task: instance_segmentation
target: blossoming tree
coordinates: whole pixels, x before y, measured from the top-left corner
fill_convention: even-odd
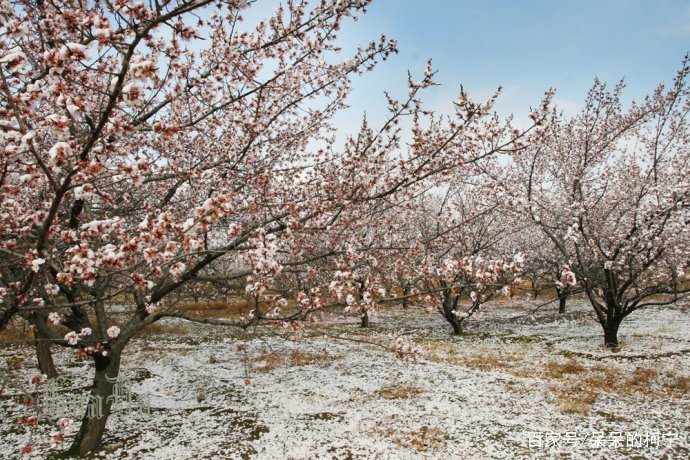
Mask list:
[[[529,220],[524,219],[524,214],[518,210],[510,208],[505,210],[510,216],[510,221],[515,231],[507,239],[506,246],[512,248],[515,252],[520,251],[526,260],[523,266],[523,278],[531,281],[533,299],[536,300],[540,292],[549,292],[553,290],[555,297],[552,301],[558,301],[558,310],[560,314],[565,314],[568,298],[577,291],[577,281],[575,275],[570,269],[566,260],[563,255],[543,232]]]
[[[486,303],[499,294],[511,296],[522,272],[523,258],[519,251],[510,253],[502,243],[511,235],[512,231],[507,220],[489,190],[483,184],[484,178],[478,170],[464,180],[473,179],[477,184],[456,183],[448,187],[443,194],[427,198],[419,207],[419,215],[417,219],[419,235],[417,239],[423,261],[420,267],[424,277],[423,284],[430,308],[434,306],[452,327],[454,335],[462,335],[464,322],[478,311]]]
[[[672,304],[688,291],[687,279],[684,275],[690,255],[690,130],[687,119],[690,108],[689,68],[687,57],[674,80],[669,86],[662,85],[642,101],[625,108],[621,102],[622,83],[610,91],[598,80],[589,92],[582,111],[570,119],[561,116],[553,125],[546,143],[529,149],[526,155],[518,156],[512,184],[519,183],[522,196],[517,198],[528,216],[543,232],[562,256],[586,294],[603,329],[606,345],[617,346],[619,325],[629,314],[646,307]]]

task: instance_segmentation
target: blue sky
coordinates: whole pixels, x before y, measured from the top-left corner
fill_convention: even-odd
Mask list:
[[[347,50],[384,35],[398,40],[400,53],[367,74],[354,80],[349,111],[338,115],[336,122],[345,130],[353,131],[365,111],[372,122],[381,122],[385,113],[384,89],[401,98],[406,95],[406,76],[409,69],[418,79],[422,74],[427,58],[433,59],[439,86],[426,91],[424,99],[430,107],[440,111],[449,111],[461,85],[477,100],[486,99],[500,84],[504,89],[496,108],[502,115],[515,114],[517,120],[524,120],[530,106],[537,106],[547,88],[557,89],[556,102],[568,113],[576,112],[596,76],[612,85],[625,78],[627,85],[625,99],[641,99],[662,81],[670,82],[679,68],[683,57],[690,49],[690,0],[375,0],[358,22],[347,21],[340,35],[340,43]],[[249,23],[273,11],[280,0],[258,0],[244,13]]]
[[[349,117],[366,110],[374,119],[382,114],[384,99],[381,92],[387,88],[403,97],[407,70],[418,76],[423,72],[426,59],[432,58],[442,86],[427,92],[426,100],[434,107],[443,110],[449,108],[461,84],[477,99],[487,98],[499,84],[505,88],[496,110],[505,115],[514,111],[518,119],[525,115],[529,107],[537,105],[545,90],[553,86],[557,90],[556,99],[567,112],[576,110],[596,76],[612,84],[624,77],[627,84],[626,97],[640,99],[662,81],[671,81],[684,56],[690,49],[690,2],[670,0],[552,0],[485,0],[375,0],[363,18],[344,27],[340,37],[348,44],[363,43],[382,34],[398,40],[400,53],[354,83]]]

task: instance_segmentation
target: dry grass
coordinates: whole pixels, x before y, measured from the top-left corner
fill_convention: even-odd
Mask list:
[[[429,361],[467,368],[483,372],[499,371],[520,378],[538,377],[546,383],[556,380],[559,384],[548,391],[555,396],[555,401],[565,413],[585,413],[598,394],[618,395],[635,394],[653,398],[684,397],[690,393],[690,377],[678,376],[674,374],[662,375],[654,367],[637,366],[632,372],[621,367],[615,363],[606,364],[602,363],[586,364],[574,358],[564,361],[555,359],[544,363],[529,363],[526,355],[528,350],[518,351],[510,353],[499,353],[480,347],[469,353],[458,350],[455,344],[429,342],[423,345]],[[517,387],[510,391],[520,391]]]
[[[443,363],[454,366],[462,366],[467,368],[484,372],[498,371],[509,373],[516,376],[527,376],[531,374],[523,368],[516,367],[515,363],[524,361],[528,346],[523,346],[523,349],[510,352],[498,353],[485,346],[481,346],[468,353],[458,350],[457,345],[452,343],[435,342],[421,343],[421,345],[425,351],[426,359],[432,362]]]
[[[590,375],[581,382],[583,386],[596,391],[613,393],[615,394],[636,393],[651,396],[666,396],[665,393],[657,391],[659,380],[658,372],[655,369],[639,366],[631,373],[626,372],[609,366],[605,366],[599,365],[592,366]]]
[[[669,392],[672,396],[681,397],[686,396],[690,394],[690,376],[673,376],[664,385]]]
[[[629,378],[627,383],[632,386],[643,388],[651,386],[656,379],[658,374],[656,370],[639,366],[638,366],[633,373],[633,375]]]
[[[560,395],[559,408],[562,413],[567,414],[573,414],[588,415],[596,398],[595,394],[587,393],[578,395],[570,396],[561,393]]]
[[[662,375],[654,367],[638,366],[631,372],[615,363],[604,363],[588,364],[574,358],[566,360],[555,359],[542,363],[529,363],[526,357],[527,351],[508,353],[498,353],[481,347],[469,353],[461,352],[452,344],[430,344],[424,348],[430,352],[427,356],[429,360],[486,372],[497,371],[521,378],[532,378],[537,377],[547,384],[547,399],[557,406],[563,414],[588,415],[598,396],[604,394],[614,396],[635,394],[653,398],[684,397],[690,393],[690,377],[678,376],[673,373]],[[544,391],[544,386],[537,385],[542,389],[525,391]],[[509,390],[520,392],[520,386]]]
[[[690,377],[677,376],[669,377],[662,377],[655,369],[639,366],[631,373],[614,367],[599,364],[586,368],[581,366],[567,367],[574,371],[556,378],[562,379],[557,386],[551,386],[550,391],[555,398],[555,402],[563,413],[588,415],[593,403],[598,395],[605,394],[616,396],[621,395],[637,394],[653,398],[684,397],[690,392]],[[549,376],[547,371],[543,376]]]
[[[256,308],[255,302],[244,298],[236,297],[223,300],[203,300],[192,302],[180,302],[175,306],[175,310],[182,312],[190,316],[202,318],[211,318],[238,319],[242,316],[246,317],[250,312]],[[299,310],[297,304],[294,300],[288,300],[288,306],[281,310],[286,315],[294,313]],[[259,311],[266,312],[275,309],[275,304],[266,302],[261,300],[258,305]]]
[[[657,374],[653,369],[638,367],[632,374],[627,376],[619,370],[602,366],[595,366],[589,369],[585,368],[567,375],[567,381],[551,389],[555,396],[561,412],[567,414],[573,414],[588,415],[598,394],[621,394],[640,393],[650,396],[666,396],[658,394],[651,389],[652,383]],[[580,375],[586,371],[586,375]],[[564,378],[560,376],[555,378]]]
[[[547,363],[542,376],[546,378],[554,378],[562,381],[567,395],[595,395],[604,393],[613,395],[636,394],[652,397],[662,398],[686,394],[690,388],[690,377],[682,377],[672,378],[661,376],[656,369],[642,366],[638,366],[632,372],[610,365],[597,364],[586,367],[572,361],[564,364]]]
[[[414,342],[422,347],[428,357],[437,360],[436,362],[441,361],[444,357],[448,355],[452,355],[456,354],[456,344],[450,343],[443,341],[434,341],[428,340],[418,339]]]
[[[393,385],[384,387],[377,391],[376,395],[382,399],[391,400],[412,399],[418,396],[424,392],[421,388],[412,386]]]
[[[463,363],[465,367],[467,367],[471,369],[480,370],[484,372],[499,370],[505,370],[510,367],[505,358],[495,354],[483,354],[479,355],[473,355],[466,357]]]
[[[300,367],[315,364],[325,365],[337,360],[341,360],[343,356],[322,354],[306,353],[296,350],[285,353],[272,353],[262,354],[257,356],[245,358],[245,361],[252,364],[252,370],[262,373],[269,372],[281,366],[292,367]]]
[[[557,383],[549,387],[550,392],[555,399],[554,403],[557,404],[561,413],[575,415],[588,415],[591,410],[592,406],[601,390],[593,388],[589,383],[592,377],[591,372],[591,368],[586,367],[579,363],[575,359],[571,359],[565,362],[550,361],[544,364],[542,370],[538,375],[547,380],[557,380]]]
[[[157,335],[162,334],[167,334],[179,336],[184,336],[188,335],[189,331],[188,329],[181,325],[165,324],[157,322],[148,326],[138,333],[140,337],[148,337]]]
[[[16,356],[11,356],[6,358],[5,361],[6,366],[8,370],[13,371],[17,371],[21,369],[23,364],[24,359],[20,357],[15,355]]]
[[[565,363],[562,363],[554,361],[547,362],[544,367],[542,374],[544,377],[554,379],[560,379],[566,376],[581,373],[587,371],[587,368],[586,368],[573,359],[572,359]]]
[[[20,318],[15,318],[10,322],[2,332],[0,332],[0,341],[26,341],[30,339],[33,339],[33,335],[28,333],[28,323]]]
[[[392,428],[387,429],[386,434],[393,439],[393,442],[397,445],[404,448],[411,448],[420,452],[424,452],[438,447],[443,443],[451,439],[448,433],[437,427],[423,426],[417,430],[412,430],[404,432],[400,432]]]
[[[175,309],[194,317],[207,318],[238,318],[249,313],[254,308],[254,304],[250,305],[247,299],[237,298],[220,301],[215,301],[205,300],[194,302],[184,302],[177,305]],[[264,306],[260,303],[259,307]]]

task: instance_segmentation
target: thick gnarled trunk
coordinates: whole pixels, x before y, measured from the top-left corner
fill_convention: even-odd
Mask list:
[[[98,449],[103,436],[108,418],[111,412],[112,400],[111,396],[115,385],[114,380],[118,377],[120,368],[120,352],[110,351],[106,357],[99,356],[94,358],[95,366],[95,374],[89,402],[78,433],[67,453],[71,455],[84,455]]]

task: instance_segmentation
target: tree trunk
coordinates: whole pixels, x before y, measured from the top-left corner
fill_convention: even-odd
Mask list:
[[[451,305],[450,300],[446,301],[448,302],[444,302],[444,312],[443,317],[449,322],[453,329],[453,335],[462,335],[463,331],[461,322],[458,318],[455,311]]]
[[[112,398],[108,399],[113,393],[115,382],[109,381],[108,376],[112,381],[119,375],[120,359],[120,352],[109,351],[108,356],[104,357],[100,356],[94,357],[95,367],[95,374],[89,402],[78,433],[68,451],[69,455],[84,455],[95,450],[99,447],[104,432],[108,417],[111,412]],[[100,404],[94,402],[100,400]]]
[[[443,305],[442,316],[449,322],[453,329],[453,335],[462,335],[462,325],[456,313],[460,299],[460,295],[453,296],[450,290],[445,290],[443,294]]]
[[[556,292],[558,296],[559,302],[559,314],[564,314],[566,311],[566,304],[570,289],[568,288],[562,289],[558,289],[560,288],[556,287]]]
[[[358,285],[357,294],[357,300],[360,304],[360,306],[363,310],[361,314],[361,328],[365,328],[369,327],[369,320],[368,311],[366,307],[361,304],[364,294],[366,285],[366,281],[362,280],[357,280]]]
[[[35,344],[38,366],[41,373],[46,375],[49,379],[58,377],[58,373],[54,364],[53,356],[50,347],[50,340],[36,328],[35,335]]]
[[[618,332],[621,321],[620,319],[613,317],[608,317],[607,320],[606,325],[604,325],[605,341],[605,345],[612,348],[619,346]]]
[[[452,326],[453,328],[453,335],[457,336],[462,335],[463,331],[462,328],[462,324],[458,321],[457,317],[453,316],[452,318],[448,318],[448,320]]]
[[[559,314],[563,314],[566,313],[566,307],[567,295],[559,295]]]
[[[410,285],[406,282],[403,286],[403,297],[402,306],[404,309],[408,308],[408,297],[407,297],[410,291]]]

